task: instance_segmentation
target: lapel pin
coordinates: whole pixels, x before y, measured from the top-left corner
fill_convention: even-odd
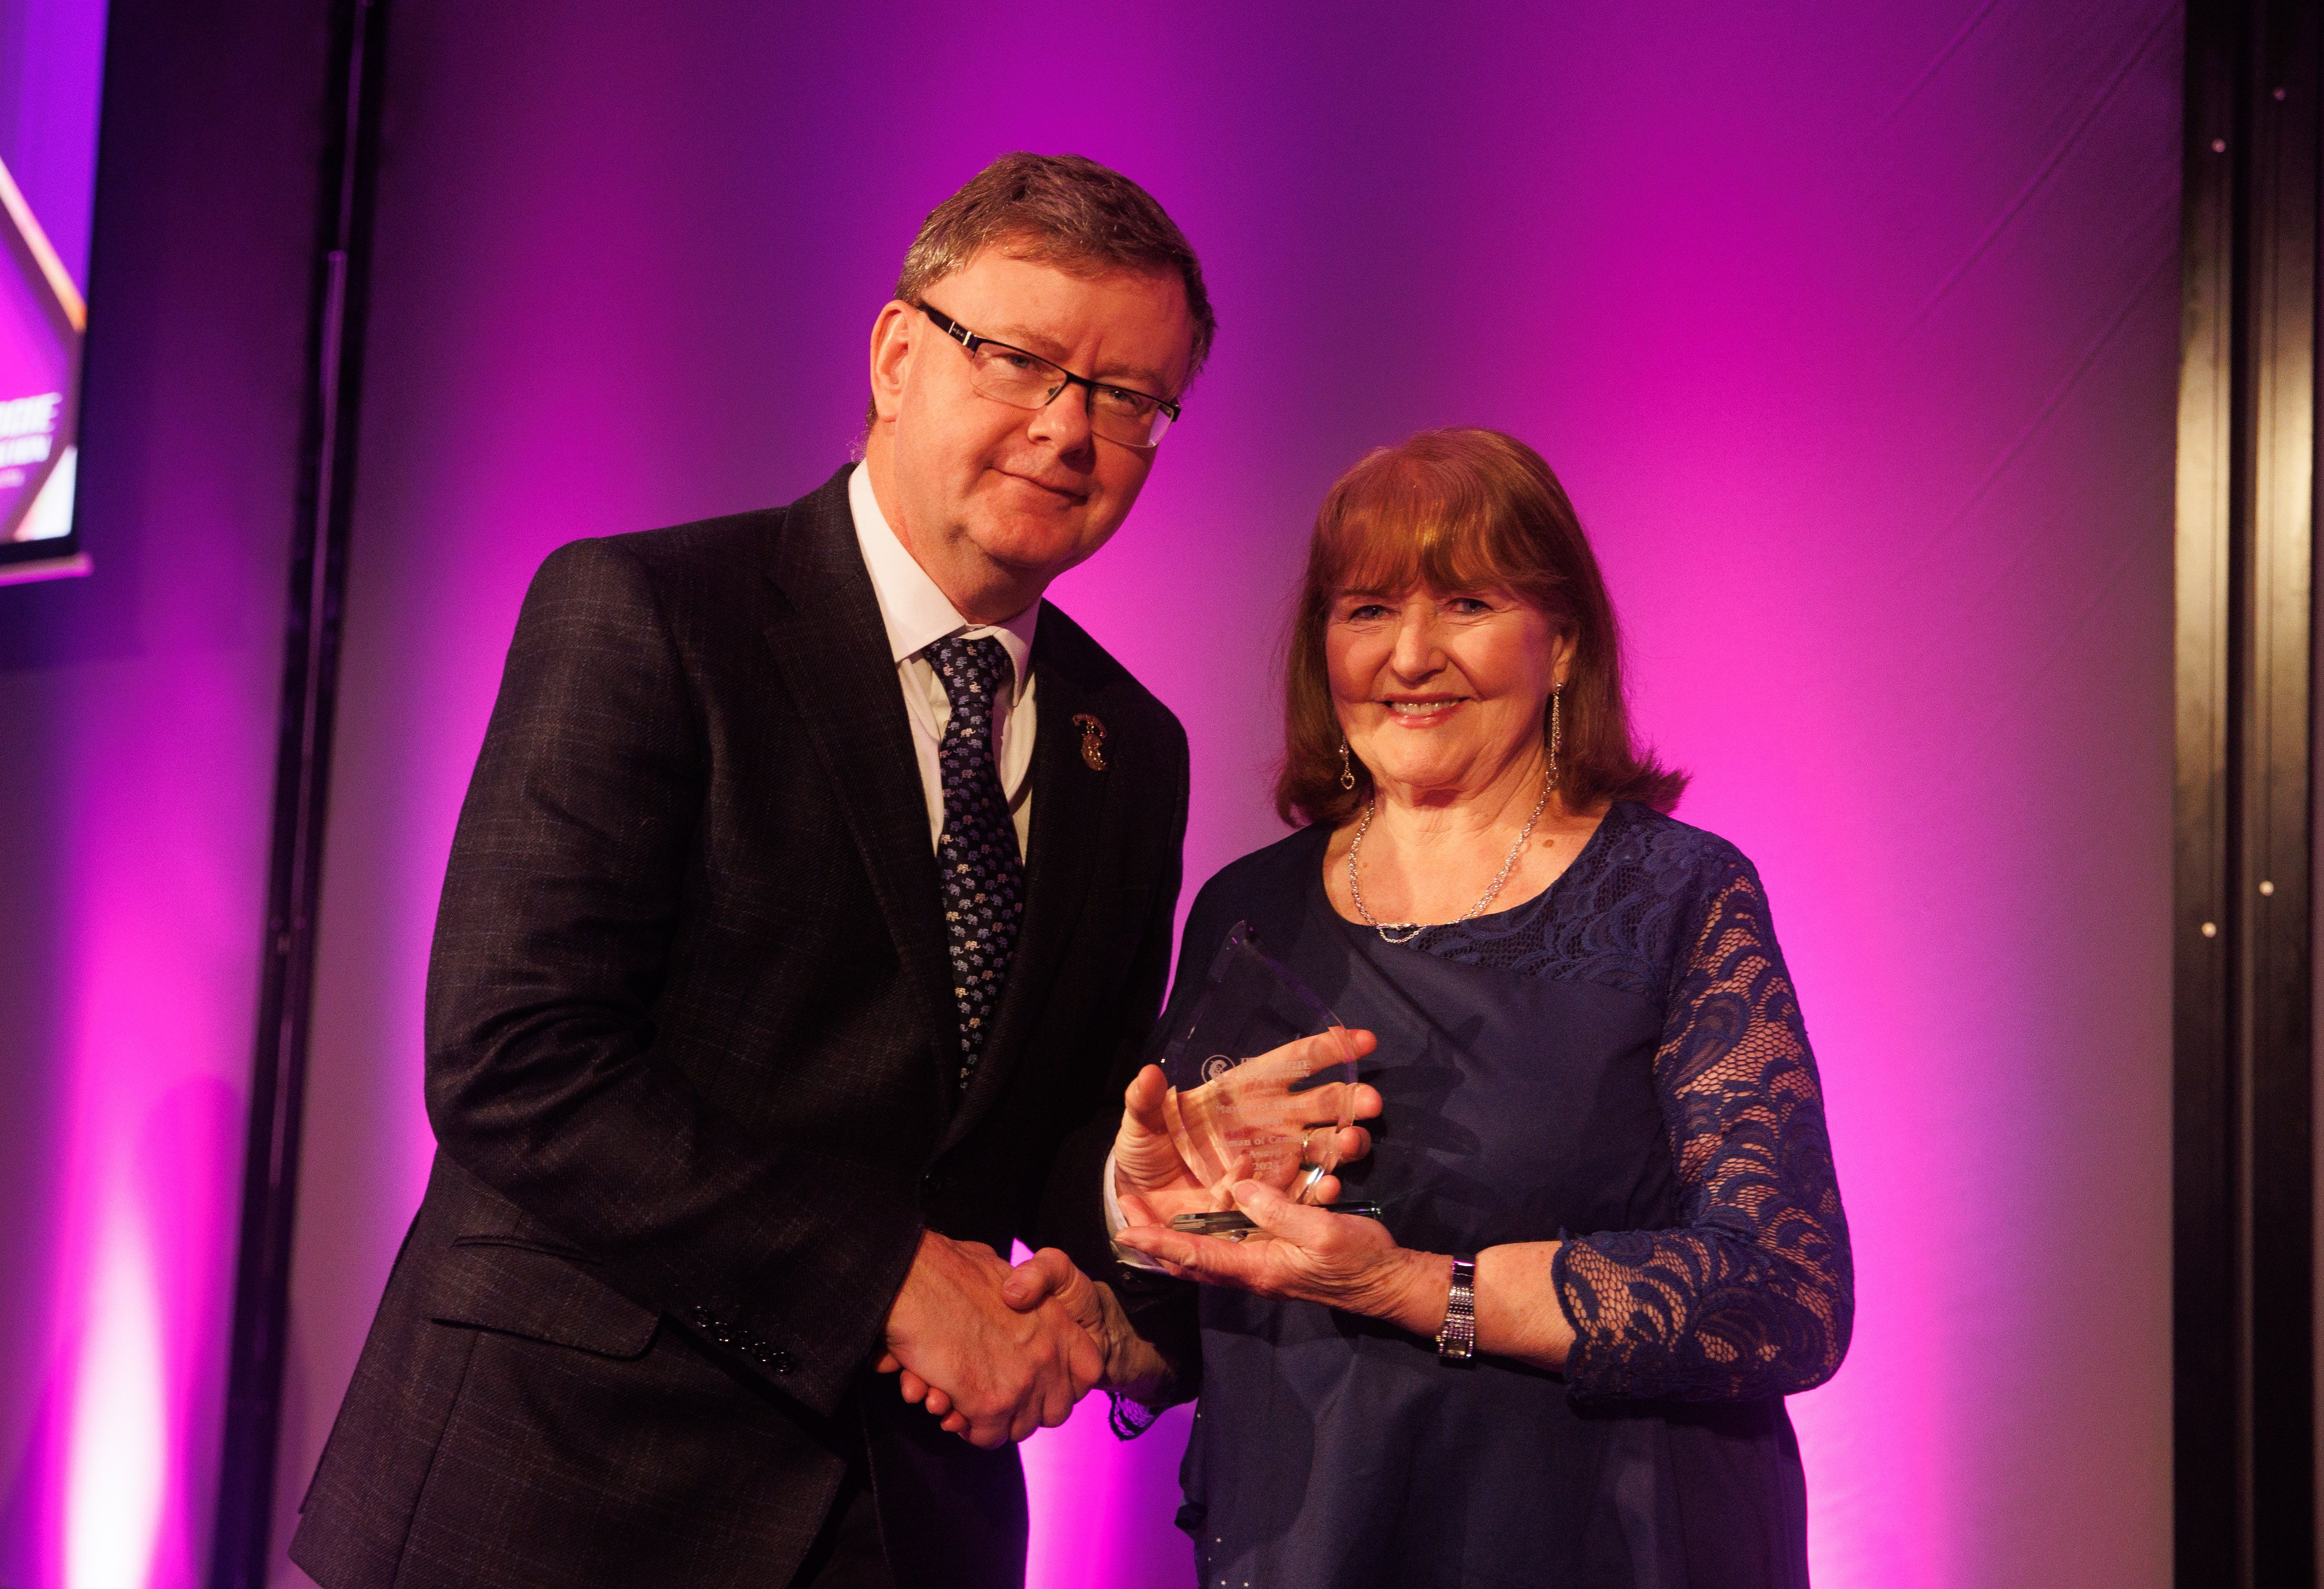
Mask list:
[[[1104,771],[1108,765],[1104,753],[1105,726],[1100,719],[1089,714],[1075,714],[1071,720],[1081,732],[1080,753],[1084,764],[1093,771]]]

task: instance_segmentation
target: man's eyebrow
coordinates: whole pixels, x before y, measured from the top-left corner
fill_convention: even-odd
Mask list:
[[[1139,389],[1147,391],[1149,395],[1159,395],[1167,391],[1167,383],[1161,372],[1141,365],[1120,365],[1100,373],[1096,378],[1106,383],[1123,381],[1136,383]]]
[[[979,333],[988,339],[1001,342],[1061,363],[1062,346],[1050,337],[1032,329],[1003,323],[992,331]]]

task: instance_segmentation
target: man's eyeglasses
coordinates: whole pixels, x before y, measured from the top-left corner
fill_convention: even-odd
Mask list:
[[[983,396],[1025,410],[1041,410],[1053,402],[1070,384],[1086,390],[1090,425],[1093,433],[1124,446],[1152,448],[1181,413],[1180,404],[1135,390],[1101,383],[1071,372],[1038,355],[977,335],[924,302],[917,306],[943,333],[964,346],[972,363],[972,387]]]

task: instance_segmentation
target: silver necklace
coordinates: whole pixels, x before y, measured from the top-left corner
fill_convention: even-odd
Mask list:
[[[1380,923],[1363,902],[1358,878],[1357,860],[1362,840],[1373,819],[1377,805],[1376,799],[1368,802],[1351,843],[1347,863],[1351,901],[1364,922],[1378,932],[1385,943],[1406,944],[1431,925],[1413,922]],[[1524,848],[1548,799],[1553,786],[1553,776],[1545,771],[1541,794],[1503,865],[1475,904],[1451,925],[1459,925],[1482,913],[1497,897]]]

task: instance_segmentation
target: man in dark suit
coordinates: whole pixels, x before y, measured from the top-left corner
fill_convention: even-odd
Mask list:
[[[1026,1523],[1017,1440],[1128,1371],[1056,1300],[1018,1311],[1001,1298],[1011,1239],[1052,1243],[1093,1274],[1108,1263],[1098,1173],[1166,975],[1187,799],[1186,743],[1176,719],[1041,593],[1103,543],[1130,510],[1214,329],[1194,254],[1150,196],[1089,161],[1011,155],[930,215],[872,336],[872,416],[862,462],[788,507],[564,547],[547,559],[526,600],[452,852],[429,976],[427,1101],[440,1148],[309,1495],[290,1555],[328,1589],[602,1584],[1004,1585],[1021,1582]],[[882,1359],[945,1390],[957,1439],[872,1372]]]

